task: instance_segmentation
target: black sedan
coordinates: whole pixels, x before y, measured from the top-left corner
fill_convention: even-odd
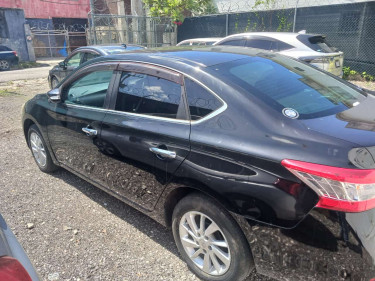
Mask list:
[[[18,64],[19,60],[19,59],[18,55],[16,51],[14,51],[8,47],[0,45],[0,71],[3,71],[10,70],[11,65],[15,65]]]
[[[375,207],[375,110],[375,97],[336,77],[331,76],[294,59],[253,49],[223,46],[193,50],[144,51],[98,58],[80,67],[57,88],[46,94],[38,95],[26,103],[23,112],[23,127],[27,143],[38,166],[44,172],[52,172],[61,166],[138,209],[164,225],[171,227],[179,252],[193,272],[203,280],[242,280],[254,270],[281,280],[369,280],[375,277],[374,223]]]
[[[52,90],[54,88],[75,69],[82,64],[94,58],[107,55],[121,53],[136,50],[145,49],[145,47],[139,45],[125,44],[121,44],[117,45],[97,45],[81,47],[74,50],[66,59],[55,66],[49,71],[48,81]]]

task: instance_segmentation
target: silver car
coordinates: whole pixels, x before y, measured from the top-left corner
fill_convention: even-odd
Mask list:
[[[39,281],[40,279],[33,266],[22,247],[17,240],[15,236],[6,223],[3,217],[0,214],[0,280],[5,281]]]
[[[196,38],[184,40],[178,43],[176,46],[187,46],[204,45],[212,45],[216,42],[222,39],[222,38],[213,37],[211,38]]]
[[[297,33],[275,32],[252,32],[250,33],[245,33],[232,35],[228,36],[217,42],[213,45],[227,45],[249,47],[272,51],[291,57],[302,60],[331,73],[338,76],[342,77],[343,59],[343,53],[328,44],[325,39],[325,35]]]

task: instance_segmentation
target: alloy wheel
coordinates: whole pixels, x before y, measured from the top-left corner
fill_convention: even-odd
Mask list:
[[[191,211],[184,214],[180,220],[179,229],[180,240],[184,249],[188,256],[194,263],[200,269],[207,274],[216,276],[220,276],[226,273],[230,267],[231,259],[230,251],[228,242],[219,226],[210,218],[201,212]]]
[[[40,166],[43,167],[46,165],[47,160],[47,156],[46,151],[44,147],[43,143],[40,137],[37,133],[33,132],[30,135],[30,143],[32,151],[33,154],[35,159]]]
[[[0,60],[0,68],[1,70],[5,70],[9,69],[10,66],[8,61],[4,60]]]

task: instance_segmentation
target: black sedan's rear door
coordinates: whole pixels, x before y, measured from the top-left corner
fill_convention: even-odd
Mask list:
[[[145,66],[133,63],[124,63],[119,66],[117,87],[111,100],[110,108],[103,121],[100,141],[104,159],[103,164],[106,168],[106,185],[118,195],[130,201],[147,210],[152,210],[164,188],[190,151],[189,139],[190,131],[190,122],[187,117],[187,108],[185,104],[183,80],[181,75],[172,71],[153,66]]]

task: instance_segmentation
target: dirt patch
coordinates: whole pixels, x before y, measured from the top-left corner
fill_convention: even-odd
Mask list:
[[[362,88],[369,89],[367,90],[375,91],[375,82],[359,81],[348,81]]]

